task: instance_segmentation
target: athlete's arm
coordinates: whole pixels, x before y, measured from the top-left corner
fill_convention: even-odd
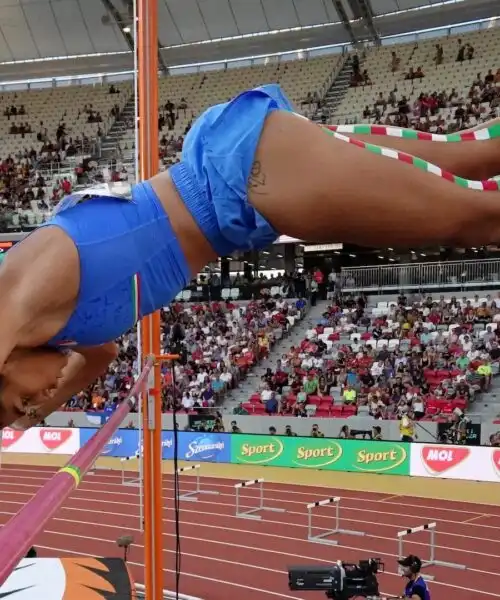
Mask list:
[[[62,380],[50,403],[45,406],[43,412],[42,419],[71,399],[71,397],[83,390],[92,383],[99,377],[105,373],[111,362],[117,358],[118,354],[118,347],[113,341],[100,346],[92,347],[77,347],[74,353]]]
[[[11,249],[0,267],[0,289],[2,293],[2,301],[0,309],[0,374],[11,352],[17,347],[30,348],[43,345],[62,328],[73,310],[79,288],[79,258],[76,249],[71,241],[62,231],[55,228],[48,228],[37,231]]]
[[[68,364],[63,373],[63,378],[60,382],[54,394],[33,414],[22,418],[16,422],[16,427],[26,429],[37,424],[68,401],[75,395],[91,384],[100,376],[105,373],[109,365],[118,355],[118,349],[115,343],[111,342],[97,347],[78,347],[72,352]]]

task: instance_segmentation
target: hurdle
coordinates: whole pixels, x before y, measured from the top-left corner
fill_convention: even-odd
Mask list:
[[[121,468],[121,481],[122,485],[127,486],[139,487],[142,482],[139,470],[138,476],[128,479],[126,475],[125,462],[132,460],[143,460],[141,455],[138,450],[134,455],[126,457],[122,457],[120,460]]]
[[[190,491],[185,492],[179,496],[180,500],[193,501],[198,501],[198,496],[202,494],[209,495],[217,495],[220,493],[217,491],[201,489],[200,470],[201,466],[200,464],[196,464],[177,469],[177,474],[181,475],[180,474],[192,471],[194,472],[195,482],[195,489]]]
[[[365,532],[343,529],[340,527],[340,497],[333,497],[307,504],[308,518],[308,528],[307,541],[329,545],[338,545],[338,540],[332,539],[327,539],[329,536],[341,534],[361,537],[365,536]],[[335,525],[334,529],[324,531],[315,535],[313,534],[313,530],[319,528],[313,526],[313,510],[318,507],[328,505],[331,504],[335,504]]]
[[[265,505],[264,490],[264,478],[252,480],[239,483],[234,485],[235,491],[235,516],[242,518],[260,520],[262,519],[262,515],[254,514],[260,511],[264,511],[280,513],[284,513],[285,509],[279,508],[269,507]],[[259,487],[259,498],[258,496],[259,503],[257,507],[244,511],[241,509],[240,500],[241,502],[240,494],[240,490],[253,486],[256,485]]]
[[[404,539],[409,535],[424,531],[429,532],[429,559],[422,562],[422,568],[436,566],[450,568],[458,570],[466,570],[466,566],[461,564],[446,562],[436,559],[436,533],[437,523],[435,522],[430,523],[413,528],[406,529],[397,533],[398,541],[398,559],[404,558]],[[435,578],[434,575],[422,574],[423,578],[433,582]],[[400,566],[399,570],[402,575],[402,570]]]

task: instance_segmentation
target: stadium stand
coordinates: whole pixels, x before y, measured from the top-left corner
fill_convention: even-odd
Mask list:
[[[389,304],[376,307],[373,315],[346,308],[347,314],[332,306],[325,318],[298,347],[291,350],[280,365],[263,376],[262,389],[240,408],[248,413],[311,415],[330,417],[369,414],[383,419],[400,415],[408,398],[424,405],[423,416],[434,417],[466,406],[478,390],[484,391],[487,378],[478,375],[477,368],[490,365],[485,352],[469,356],[467,369],[454,368],[463,355],[463,336],[470,334],[475,344],[490,326],[496,336],[496,305],[490,320],[476,321],[478,306],[463,321],[457,319],[469,306],[438,303],[427,310],[426,302],[394,311]],[[358,121],[370,118],[436,131],[469,126],[497,111],[500,76],[496,71],[500,34],[494,29],[457,37],[427,39],[416,44],[368,48],[358,67],[355,62],[351,85],[332,120]],[[114,86],[77,87],[4,93],[1,99],[0,133],[5,141],[0,198],[4,206],[0,218],[0,229],[17,230],[32,227],[46,218],[54,204],[75,185],[89,183],[80,162],[91,142],[98,145],[131,101],[132,87],[126,83]],[[264,300],[228,309],[239,295],[229,282],[218,282],[222,302],[209,305],[176,303],[162,315],[166,333],[178,322],[186,329],[190,357],[187,366],[181,368],[178,393],[186,410],[212,406],[230,387],[226,381],[218,391],[224,365],[235,384],[265,354],[274,341],[289,329],[291,312],[267,310]],[[346,56],[330,56],[160,78],[160,148],[163,168],[180,159],[183,140],[196,116],[210,104],[226,101],[241,90],[271,82],[279,83],[304,115],[313,118],[321,108],[325,95],[346,63]],[[137,355],[136,338],[134,331],[121,340],[121,357],[108,375],[70,402],[67,409],[78,410],[111,405],[126,394]],[[104,170],[107,178],[132,181],[134,148],[133,121],[128,120],[119,144],[121,161]],[[424,348],[417,371],[408,374],[405,352],[418,346]],[[371,373],[386,352],[392,376]],[[171,382],[165,382],[164,410],[172,408],[173,396]],[[401,123],[401,106],[413,102],[407,123]],[[457,395],[456,389],[465,373],[469,385],[466,393]],[[195,298],[188,289],[176,298],[185,302]],[[457,342],[449,331],[460,325],[462,338]],[[432,347],[440,355],[423,365]],[[230,321],[232,310],[241,311],[232,325]],[[213,340],[227,339],[226,350]],[[430,100],[435,91],[438,104],[434,109]],[[434,339],[429,348],[424,341],[429,334]],[[440,361],[448,351],[451,355],[443,365]],[[456,118],[457,109],[464,109],[464,116]],[[391,102],[397,114],[389,117]],[[397,377],[398,367],[403,365],[400,382]],[[402,387],[398,396],[393,379]],[[476,104],[479,112],[468,112]],[[431,324],[436,314],[440,321]]]
[[[500,80],[499,61],[500,35],[498,29],[488,29],[460,36],[429,39],[410,44],[382,46],[366,50],[365,58],[361,62],[359,76],[353,75],[351,85],[332,118],[332,123],[357,123],[369,121],[377,123],[411,125],[433,132],[439,127],[445,132],[451,130],[473,125],[478,121],[495,115],[499,104],[497,84]],[[362,78],[365,71],[368,76],[368,83]],[[416,72],[420,69],[422,74]]]
[[[225,396],[241,382],[258,362],[268,356],[270,350],[276,342],[286,336],[295,323],[303,317],[305,310],[300,310],[291,305],[278,306],[273,299],[252,301],[248,303],[222,302],[184,304],[176,302],[162,312],[163,343],[166,349],[179,332],[184,339],[185,361],[176,367],[175,390],[169,369],[165,368],[163,394],[163,411],[168,412],[174,408],[174,402],[188,413],[196,414],[198,410],[219,406]],[[137,335],[135,329],[120,340],[120,355],[104,377],[100,378],[95,384],[73,398],[67,405],[66,410],[103,410],[114,406],[127,396],[137,365]]]
[[[161,153],[164,165],[172,164],[179,158],[182,147],[182,141],[196,116],[213,104],[225,102],[243,90],[270,83],[279,83],[304,115],[312,117],[325,94],[334,80],[342,65],[343,59],[337,55],[325,57],[255,66],[203,72],[160,79],[159,93],[161,110],[159,121],[161,144]],[[134,130],[130,129],[120,141],[120,146],[123,159],[132,158],[133,140]]]
[[[393,419],[409,413],[420,419],[441,419],[457,411],[464,412],[483,393],[489,390],[493,375],[499,373],[500,335],[497,326],[500,319],[500,309],[492,298],[425,297],[411,304],[403,295],[393,302],[379,302],[369,311],[364,297],[338,299],[327,310],[318,324],[309,329],[305,339],[286,354],[263,376],[260,392],[252,395],[242,407],[249,414],[280,414],[289,416],[344,417],[356,415],[370,415],[377,419]],[[268,404],[273,398],[277,410],[270,411]]]
[[[125,84],[114,86],[118,93],[109,93],[109,87],[100,85],[93,87],[88,86],[35,90],[2,93],[0,100],[0,134],[2,138],[3,155],[23,152],[26,147],[33,147],[39,154],[48,140],[54,143],[64,137],[97,139],[99,130],[105,135],[115,120],[116,116],[129,99],[132,89],[129,84]],[[29,127],[27,132],[23,126],[27,124]]]
[[[18,231],[32,228],[46,219],[54,205],[76,185],[88,181],[84,173],[90,174],[93,165],[81,164],[92,155],[98,154],[100,139],[104,137],[127,102],[131,91],[131,85],[113,86],[114,93],[110,93],[108,86],[77,87],[11,92],[3,93],[0,99],[0,138],[2,142],[2,158],[0,162],[0,201],[3,206],[0,216],[0,231]]]

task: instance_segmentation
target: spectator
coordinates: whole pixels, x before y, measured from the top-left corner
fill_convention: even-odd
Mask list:
[[[413,442],[417,437],[415,430],[415,425],[411,413],[407,413],[401,417],[400,422],[400,429],[401,441],[406,442]]]
[[[231,433],[238,434],[242,433],[242,431],[237,424],[237,422],[236,421],[232,421],[231,424]]]
[[[320,430],[318,425],[317,424],[313,424],[311,431],[311,437],[318,438],[322,438],[325,436],[324,435]]]
[[[489,69],[486,76],[485,77],[484,81],[485,85],[491,84],[494,83],[495,76],[493,74],[492,69]]]
[[[392,72],[396,72],[399,68],[401,61],[401,59],[400,59],[395,51],[391,51],[391,63],[390,67]]]
[[[342,398],[345,404],[355,404],[357,396],[357,392],[356,391],[351,385],[347,385],[344,389],[343,395]]]
[[[437,66],[442,64],[444,59],[444,50],[442,44],[437,43],[435,47],[436,49],[436,53],[433,59],[436,65]]]
[[[489,440],[490,445],[494,447],[500,447],[500,432],[497,432],[490,435]]]
[[[341,439],[353,439],[353,437],[349,428],[347,425],[345,425],[341,427],[338,438],[339,437]]]

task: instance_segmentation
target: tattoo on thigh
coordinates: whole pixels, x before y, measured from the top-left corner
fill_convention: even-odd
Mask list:
[[[251,170],[248,181],[248,187],[250,191],[256,194],[262,195],[266,195],[268,193],[265,189],[267,180],[266,175],[263,171],[262,166],[260,161],[254,161]]]

